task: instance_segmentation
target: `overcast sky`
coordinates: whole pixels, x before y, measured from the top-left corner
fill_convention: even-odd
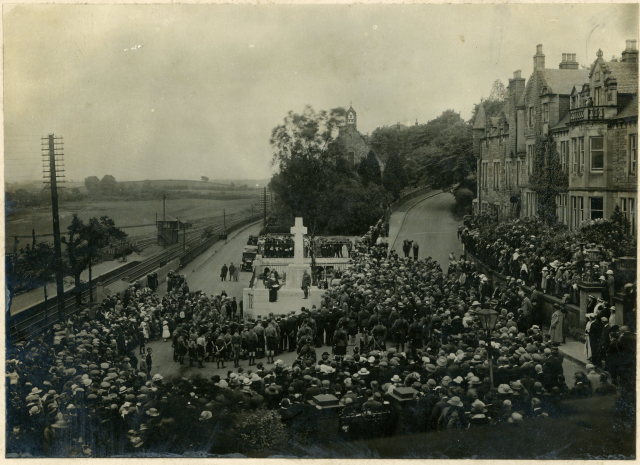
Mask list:
[[[352,105],[358,113],[358,128],[368,134],[378,126],[427,121],[452,108],[468,120],[474,103],[488,95],[493,81],[500,78],[506,85],[514,70],[521,69],[525,78],[531,74],[536,44],[543,44],[547,68],[557,68],[563,53],[576,53],[580,64],[590,64],[601,48],[606,59],[623,51],[626,39],[638,37],[638,5],[508,5],[486,6],[458,5],[327,6],[133,5],[107,6],[52,5],[4,7],[5,125],[5,169],[8,182],[40,179],[39,136],[53,133],[64,137],[67,177],[75,180],[112,173],[118,180],[225,178],[263,178],[271,176],[269,135],[290,109],[299,113],[307,103],[317,110]]]

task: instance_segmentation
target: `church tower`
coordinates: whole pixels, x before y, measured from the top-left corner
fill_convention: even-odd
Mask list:
[[[347,111],[345,116],[346,120],[346,125],[348,128],[352,127],[353,129],[357,129],[357,116],[355,111],[352,107],[351,104],[349,108]]]

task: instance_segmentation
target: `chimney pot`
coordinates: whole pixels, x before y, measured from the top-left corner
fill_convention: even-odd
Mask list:
[[[626,40],[626,49],[622,53],[622,62],[634,63],[638,64],[638,57],[637,40],[633,40],[629,39],[630,40]]]
[[[518,70],[514,71],[514,79],[520,79],[521,77],[521,70]]]
[[[562,56],[562,62],[564,62],[568,61],[567,58],[567,53],[563,53]]]
[[[545,56],[542,52],[542,44],[538,44],[540,45],[537,45],[537,51],[535,56],[534,54],[534,71],[537,70],[541,70],[545,69]]]

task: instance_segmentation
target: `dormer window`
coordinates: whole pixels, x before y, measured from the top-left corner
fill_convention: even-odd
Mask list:
[[[600,73],[598,70],[595,74],[595,78],[594,80],[596,81],[600,81]]]
[[[542,93],[543,95],[548,93],[548,87],[546,86],[545,85],[542,89]]]

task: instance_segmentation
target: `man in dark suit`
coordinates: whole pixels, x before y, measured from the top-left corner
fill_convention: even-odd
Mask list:
[[[603,326],[601,334],[599,341],[598,352],[598,362],[601,364],[606,354],[609,347],[610,341],[610,336],[611,328],[608,318],[603,316],[601,320]]]
[[[601,358],[599,354],[599,346],[600,340],[602,333],[603,328],[603,324],[600,318],[596,317],[594,321],[591,323],[587,337],[589,337],[589,346],[591,349],[591,354],[588,355],[595,366],[600,366],[600,362]]]

